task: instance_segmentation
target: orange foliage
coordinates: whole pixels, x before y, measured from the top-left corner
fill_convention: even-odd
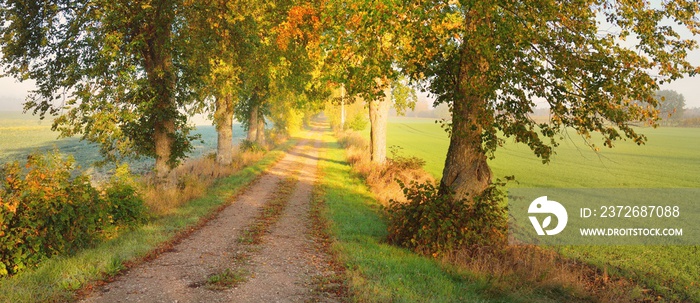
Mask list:
[[[318,44],[321,24],[318,10],[315,9],[306,5],[302,6],[293,6],[288,12],[286,21],[281,23],[278,29],[278,34],[276,42],[279,49],[286,50],[291,41],[302,41],[308,44]]]

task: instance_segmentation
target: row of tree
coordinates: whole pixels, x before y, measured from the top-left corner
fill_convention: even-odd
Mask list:
[[[81,135],[83,139],[98,143],[105,158],[114,161],[127,157],[154,157],[156,174],[163,176],[192,150],[191,141],[198,138],[190,134],[191,127],[186,123],[189,114],[205,112],[212,116],[219,133],[218,161],[223,165],[231,164],[233,114],[249,129],[249,140],[264,142],[264,115],[273,116],[276,107],[286,107],[295,102],[313,97],[315,87],[311,86],[317,51],[311,52],[306,49],[314,49],[314,31],[303,26],[317,27],[318,16],[310,16],[314,4],[298,1],[178,1],[164,0],[142,1],[112,1],[94,0],[60,1],[0,1],[2,62],[7,73],[19,79],[34,79],[37,87],[26,100],[25,109],[41,115],[52,114],[59,115],[52,126],[64,136]]]
[[[0,2],[2,62],[8,74],[21,79],[34,79],[38,85],[25,107],[41,114],[61,114],[53,126],[65,136],[81,134],[84,139],[100,143],[107,158],[135,155],[154,157],[159,175],[178,163],[192,147],[187,115],[196,112],[211,112],[220,133],[218,159],[224,165],[230,157],[230,128],[234,113],[250,129],[249,139],[263,140],[264,117],[289,118],[288,108],[317,108],[333,89],[344,89],[343,103],[361,99],[368,103],[371,126],[371,153],[374,162],[383,162],[386,157],[386,120],[392,103],[403,109],[416,96],[403,88],[409,81],[436,96],[435,105],[447,104],[453,116],[448,125],[450,144],[439,190],[441,194],[454,193],[458,200],[478,195],[491,185],[492,177],[487,161],[507,136],[528,145],[544,162],[548,161],[563,129],[571,126],[587,140],[592,132],[602,133],[605,147],[625,137],[641,145],[646,139],[628,124],[639,120],[654,124],[658,117],[656,94],[660,84],[700,71],[687,60],[688,51],[698,46],[695,40],[682,38],[668,20],[688,28],[692,34],[700,34],[699,5],[696,0],[669,0],[657,5],[639,1],[575,0],[510,1],[452,0],[407,1],[399,0],[300,1],[220,0],[4,0]],[[546,100],[551,108],[552,123],[537,123],[528,117],[535,105],[533,99]],[[628,47],[624,39],[638,39],[637,46]]]

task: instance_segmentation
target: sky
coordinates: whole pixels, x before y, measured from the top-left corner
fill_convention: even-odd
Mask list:
[[[24,83],[20,83],[12,78],[4,77],[0,79],[0,111],[21,111],[23,107],[23,103],[29,91],[34,88],[34,83],[30,81],[25,81]]]

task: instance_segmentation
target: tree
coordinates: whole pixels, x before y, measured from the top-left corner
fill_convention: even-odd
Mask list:
[[[322,43],[322,49],[327,52],[328,65],[332,67],[327,70],[329,78],[332,82],[342,84],[350,98],[344,98],[348,100],[362,99],[368,103],[370,122],[370,149],[372,163],[384,163],[386,159],[386,131],[391,100],[391,87],[401,73],[393,66],[399,50],[394,39],[401,30],[395,17],[398,6],[390,1],[384,2],[350,1],[348,2],[330,2],[326,4],[323,19],[328,21]]]
[[[662,120],[678,120],[683,118],[685,103],[685,99],[683,95],[673,90],[661,90],[657,91],[655,96],[657,100],[658,104],[658,109],[661,115],[660,118]]]
[[[284,19],[285,11],[293,2],[287,1],[274,3],[254,0],[224,1],[218,0],[198,1],[196,5],[201,11],[196,15],[198,32],[196,36],[204,48],[201,53],[204,58],[202,65],[206,67],[207,72],[204,81],[207,85],[207,95],[199,101],[195,111],[205,111],[209,112],[217,129],[218,136],[217,153],[217,162],[221,165],[229,165],[231,161],[233,144],[232,127],[234,114],[247,130],[251,141],[264,141],[264,129],[264,114],[266,107],[264,103],[267,93],[269,66],[274,59],[274,55],[271,51],[274,45],[274,27]]]
[[[664,20],[669,19],[689,28],[694,35],[700,33],[697,16],[700,11],[697,1],[682,0],[664,1],[659,8],[643,2],[591,1],[561,1],[547,0],[534,3],[518,1],[425,1],[409,4],[398,18],[406,35],[400,38],[405,48],[399,65],[415,81],[427,81],[429,90],[437,97],[437,103],[451,104],[452,120],[448,125],[450,142],[439,190],[443,194],[453,192],[456,199],[474,198],[491,185],[492,175],[487,160],[503,142],[503,137],[513,137],[515,141],[527,144],[543,162],[549,161],[563,130],[569,126],[590,142],[592,131],[602,134],[604,146],[612,147],[616,140],[628,138],[641,145],[647,138],[630,126],[631,121],[644,121],[654,125],[658,118],[655,95],[660,84],[700,71],[687,61],[687,51],[697,47],[697,41],[681,39],[673,28],[665,25]],[[551,106],[552,123],[537,123],[527,116],[533,110],[535,97],[546,100]],[[634,36],[640,41],[632,48],[626,47],[623,40]],[[612,31],[603,31],[599,22],[603,18],[616,29]],[[634,101],[645,102],[653,106],[642,106]],[[588,143],[597,150],[595,143]]]
[[[394,107],[400,115],[404,115],[407,108],[413,109],[417,99],[415,91],[410,87],[401,82],[405,80],[398,74],[395,80],[390,83],[384,90],[384,97],[379,99],[374,99],[369,102],[369,115],[371,124],[370,143],[371,158],[374,163],[385,163],[387,156],[387,130],[389,111],[390,107]]]
[[[267,111],[266,104],[264,103],[267,93],[257,86],[241,95],[241,102],[238,103],[236,112],[236,116],[239,121],[241,121],[243,128],[247,130],[247,140],[251,142],[256,142],[262,146],[265,142],[264,138],[265,124],[264,116]]]
[[[286,103],[282,96],[288,97],[292,91],[299,94],[315,90],[313,72],[317,67],[319,24],[317,3],[310,2],[285,1],[274,3],[265,2],[253,17],[248,35],[238,42],[244,45],[246,50],[240,61],[242,73],[239,93],[241,101],[236,106],[236,116],[248,131],[248,139],[264,146],[265,138],[265,116],[270,114],[272,109],[280,109],[270,102]],[[281,114],[277,110],[274,115],[279,118]]]
[[[387,154],[387,130],[389,111],[391,104],[392,95],[391,94],[390,83],[383,85],[387,86],[383,89],[384,97],[376,97],[368,102],[370,126],[370,149],[371,161],[375,163],[382,164],[386,162]],[[389,81],[381,81],[385,83]]]
[[[402,75],[400,75],[397,80],[392,83],[391,90],[391,102],[393,106],[396,111],[397,115],[402,116],[406,115],[407,110],[415,111],[416,104],[418,103],[418,98],[416,90],[410,84],[408,80]]]
[[[162,176],[191,150],[194,137],[190,135],[186,116],[179,110],[192,102],[199,86],[199,68],[193,63],[196,53],[186,13],[193,10],[191,1],[149,0],[136,4],[125,0],[39,1],[3,0],[0,4],[0,44],[3,50],[2,63],[9,74],[19,79],[31,79],[36,81],[37,89],[29,96],[25,109],[41,115],[63,113],[54,121],[53,129],[61,131],[61,137],[82,134],[83,139],[99,143],[107,160],[115,160],[125,156],[147,156],[155,158],[157,175]]]
[[[191,19],[196,32],[197,44],[201,46],[199,54],[201,59],[199,65],[207,71],[203,75],[206,90],[193,108],[193,112],[209,112],[217,131],[217,142],[216,161],[219,165],[226,166],[232,164],[233,148],[233,121],[234,109],[238,101],[238,93],[240,84],[242,59],[248,50],[245,43],[241,43],[251,34],[251,18],[257,11],[261,7],[252,1],[229,1],[209,0],[207,1],[198,1],[196,6],[198,9]]]
[[[369,122],[368,117],[368,112],[364,102],[346,102],[345,92],[340,85],[329,85],[329,87],[335,87],[324,106],[324,112],[332,128],[341,130],[350,129],[357,131],[363,131],[366,129]]]
[[[233,114],[235,103],[235,94],[231,93],[226,93],[216,97],[214,120],[216,126],[217,136],[217,144],[216,161],[219,165],[226,166],[230,165],[232,163],[233,151]]]

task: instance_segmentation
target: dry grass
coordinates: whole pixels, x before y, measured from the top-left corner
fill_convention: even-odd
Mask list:
[[[489,291],[505,293],[519,293],[525,295],[533,292],[554,294],[558,296],[568,297],[572,301],[623,302],[653,301],[654,295],[647,289],[643,289],[634,283],[624,278],[609,276],[606,270],[600,270],[593,266],[570,259],[564,258],[553,250],[532,245],[509,245],[505,247],[496,249],[485,247],[459,251],[445,257],[443,261],[457,265],[461,268],[490,280],[493,288]]]
[[[278,146],[289,139],[289,135],[282,132],[271,131],[269,130],[267,131],[266,132],[266,147],[268,150],[274,148],[274,146]]]
[[[549,294],[556,298],[567,298],[571,301],[626,302],[653,301],[654,294],[623,278],[609,276],[605,270],[601,271],[593,266],[565,258],[550,249],[545,249],[532,245],[510,245],[496,248],[483,247],[454,252],[444,257],[443,261],[457,266],[461,269],[490,281],[494,287],[489,290],[495,293],[517,293],[525,295],[535,292]],[[338,141],[346,149],[347,161],[353,166],[353,170],[362,176],[378,200],[385,205],[391,200],[406,201],[396,178],[407,184],[411,181],[421,182],[434,181],[433,177],[419,167],[409,166],[389,160],[386,164],[379,166],[370,162],[368,143],[359,134],[351,132],[337,132]]]
[[[337,132],[338,142],[347,150],[347,160],[354,170],[364,178],[379,202],[386,206],[391,199],[399,201],[406,201],[403,192],[397,181],[398,179],[405,184],[409,184],[412,181],[423,183],[430,181],[434,183],[434,179],[430,174],[423,170],[421,163],[415,163],[421,159],[411,159],[403,157],[389,158],[385,164],[379,165],[371,162],[368,143],[357,132],[347,131],[347,132]]]
[[[241,169],[259,160],[263,157],[264,153],[249,151],[240,153],[236,147],[233,157],[232,164],[227,166],[222,166],[216,163],[214,154],[209,155],[201,158],[190,159],[171,171],[164,181],[157,185],[153,176],[146,176],[142,185],[142,192],[146,204],[153,213],[159,215],[165,215],[169,214],[179,206],[187,202],[200,197],[204,195],[209,187],[218,179],[228,176]]]

